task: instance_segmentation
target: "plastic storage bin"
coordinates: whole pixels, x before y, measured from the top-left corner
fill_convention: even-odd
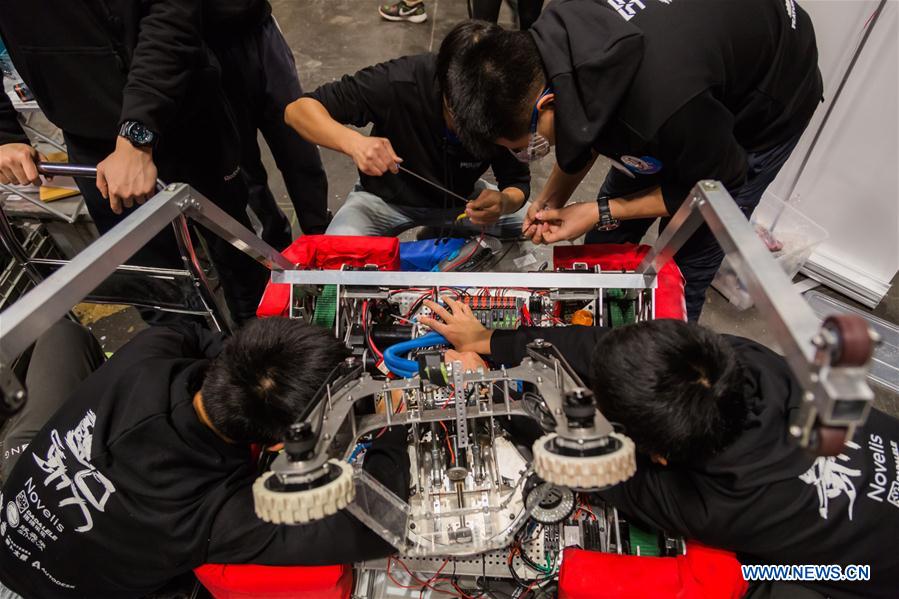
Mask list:
[[[816,247],[829,237],[827,231],[792,206],[770,195],[764,195],[749,221],[757,231],[770,231],[776,219],[773,236],[780,247],[771,253],[790,279],[797,274]],[[753,306],[753,302],[744,284],[740,281],[728,259],[726,257],[711,285],[741,311]]]

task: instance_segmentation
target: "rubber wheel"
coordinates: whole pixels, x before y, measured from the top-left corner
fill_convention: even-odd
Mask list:
[[[540,437],[533,445],[534,459],[533,463],[535,472],[541,479],[556,485],[578,488],[595,488],[606,487],[618,484],[630,478],[636,471],[635,446],[631,438],[619,433],[609,435],[619,441],[621,446],[613,452],[595,456],[564,456],[550,450],[551,442],[558,436],[554,433]]]
[[[837,352],[832,358],[832,366],[857,367],[866,365],[873,355],[874,348],[867,322],[861,317],[854,315],[833,315],[826,318],[824,322],[824,327],[834,332],[838,338]]]
[[[256,515],[264,521],[276,524],[302,524],[322,519],[347,507],[354,497],[353,471],[351,466],[345,462],[330,459],[328,464],[340,468],[340,474],[335,478],[320,486],[298,491],[274,491],[266,487],[266,480],[275,474],[268,472],[259,477],[253,484],[253,495]]]

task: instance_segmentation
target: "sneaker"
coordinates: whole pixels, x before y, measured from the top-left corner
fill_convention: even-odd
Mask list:
[[[379,6],[378,11],[382,18],[389,21],[406,21],[414,23],[420,23],[426,21],[427,17],[424,2],[420,2],[414,5],[410,5],[402,0],[393,4],[387,4]]]

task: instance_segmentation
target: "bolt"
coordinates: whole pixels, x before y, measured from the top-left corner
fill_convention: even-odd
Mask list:
[[[802,433],[802,430],[800,426],[796,425],[792,425],[789,429],[790,434],[794,437],[797,438],[801,437]]]
[[[805,392],[803,397],[806,402],[810,402],[814,401],[815,397],[813,393],[811,392]]]
[[[819,375],[815,373],[812,373],[809,378],[812,383],[818,383],[820,379]]]
[[[717,189],[717,183],[714,181],[702,181],[700,185],[704,188],[703,189],[711,191]]]
[[[813,345],[819,348],[821,348],[825,346],[825,339],[823,335],[822,334],[818,334],[813,337],[812,341]]]
[[[514,520],[515,518],[515,517],[514,513],[510,513],[509,516],[510,520]]]
[[[537,382],[538,384],[542,384],[543,380],[544,379],[540,376],[537,377]]]
[[[15,397],[18,401],[25,398],[25,394],[24,390],[21,390],[21,389],[16,392]]]
[[[540,347],[544,345],[545,341],[541,338],[537,338],[534,342],[536,346]]]

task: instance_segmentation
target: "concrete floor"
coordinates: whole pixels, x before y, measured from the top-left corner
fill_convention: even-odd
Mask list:
[[[287,40],[292,47],[303,87],[308,90],[375,63],[399,56],[437,50],[445,34],[459,21],[467,18],[466,3],[458,0],[427,0],[428,20],[421,24],[385,22],[379,18],[376,1],[350,0],[272,0],[273,9]],[[701,322],[717,331],[745,336],[775,348],[773,335],[754,309],[739,311],[714,290],[710,289]],[[335,213],[358,176],[350,158],[326,149],[322,149],[323,160],[329,177],[329,206]],[[292,215],[292,205],[269,152],[264,148],[265,162],[270,174],[270,184],[279,204]],[[576,200],[592,200],[608,168],[607,164],[599,163],[574,195]],[[894,281],[892,291],[873,313],[890,322],[899,323],[899,281]],[[552,157],[532,165],[532,188],[537,191],[543,186],[553,164]],[[899,396],[879,389],[877,405],[899,416]],[[502,25],[511,26],[514,18],[505,5],[499,19]]]

